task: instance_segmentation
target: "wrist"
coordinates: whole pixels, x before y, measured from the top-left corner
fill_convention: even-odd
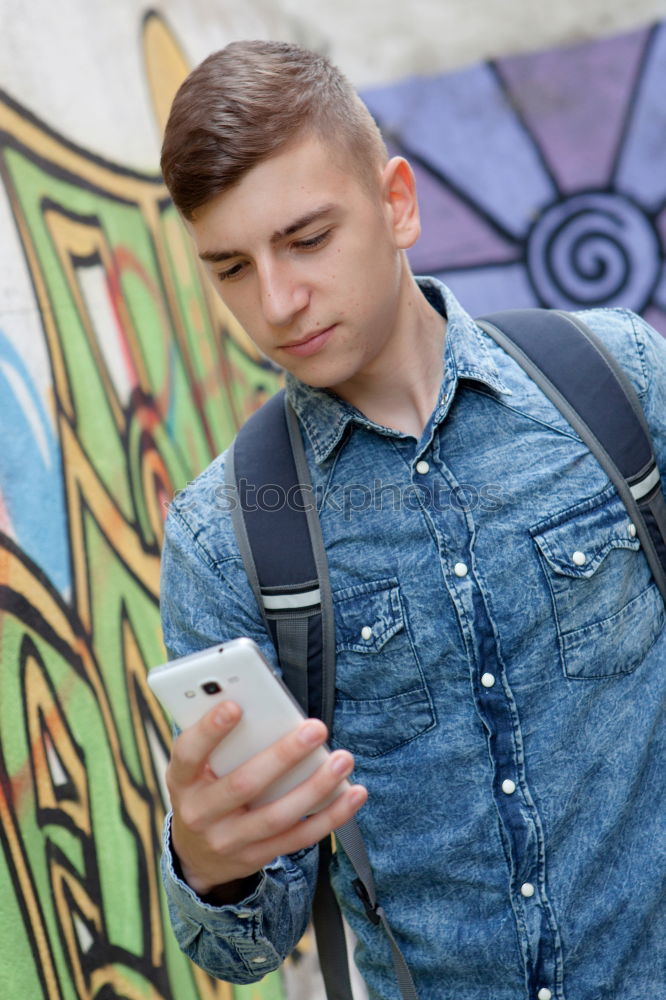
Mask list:
[[[175,874],[191,888],[203,902],[213,905],[231,905],[240,903],[254,892],[261,881],[262,873],[258,872],[243,878],[219,884],[212,884],[198,877],[181,864],[181,860],[171,844],[171,851]]]
[[[238,905],[253,894],[259,886],[262,876],[260,871],[245,878],[222,884],[213,887],[204,893],[198,892],[200,899],[207,904],[216,906],[229,905]]]

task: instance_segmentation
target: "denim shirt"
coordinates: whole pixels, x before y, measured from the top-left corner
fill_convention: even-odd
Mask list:
[[[419,278],[422,291],[448,320],[441,394],[420,439],[377,424],[327,390],[314,389],[288,377],[288,393],[300,419],[328,556],[336,617],[337,693],[331,743],[355,754],[354,780],[367,785],[370,798],[357,817],[369,850],[380,900],[412,972],[420,1000],[643,1000],[666,996],[666,642],[664,606],[625,508],[604,472],[563,417],[509,357],[473,322],[444,285]],[[244,572],[222,493],[224,454],[174,500],[168,516],[163,561],[162,606],[165,641],[174,657],[238,635],[252,636],[272,663],[276,658]],[[317,863],[317,848],[277,859],[262,872],[255,891],[238,907],[205,904],[179,878],[170,853],[167,822],[163,871],[175,933],[184,951],[211,974],[233,982],[252,982],[277,966],[296,944],[308,921]],[[652,431],[662,477],[666,471],[666,343],[630,311],[601,309],[579,314],[617,355],[641,399]],[[341,851],[334,858],[333,881],[346,917],[359,939],[355,958],[374,1000],[399,998],[383,930],[368,921],[351,887],[353,872]]]

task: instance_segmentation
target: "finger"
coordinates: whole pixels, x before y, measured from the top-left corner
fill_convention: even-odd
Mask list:
[[[223,836],[225,853],[232,855],[249,850],[253,852],[254,846],[270,843],[294,830],[303,831],[303,817],[330,806],[336,797],[342,797],[350,788],[345,779],[352,772],[354,761],[352,755],[347,751],[342,750],[334,752],[312,776],[278,799],[265,805],[249,810],[239,810],[227,817]],[[261,845],[261,851],[270,849]],[[300,832],[296,835],[302,837],[304,833]]]
[[[301,723],[298,728],[251,758],[228,774],[221,777],[208,789],[206,798],[214,810],[215,795],[223,806],[222,811],[226,813],[250,804],[257,798],[272,784],[324,743],[327,736],[326,726],[319,720],[309,719]]]
[[[257,844],[254,851],[248,850],[245,854],[248,870],[258,870],[276,857],[295,853],[317,843],[336,829],[350,820],[367,801],[368,793],[363,785],[353,785],[324,809],[301,821],[281,835]]]
[[[342,794],[348,786],[345,781],[353,769],[354,763],[353,755],[345,750],[339,750],[331,754],[324,763],[308,778],[274,801],[245,813],[238,826],[252,828],[254,841],[268,839],[288,830],[302,821],[303,817],[310,815],[325,805],[337,794]]]
[[[174,742],[168,770],[168,779],[171,784],[184,785],[195,781],[200,777],[210,755],[222,739],[231,731],[241,718],[242,713],[240,707],[234,702],[225,701],[217,704],[196,723],[182,731]]]

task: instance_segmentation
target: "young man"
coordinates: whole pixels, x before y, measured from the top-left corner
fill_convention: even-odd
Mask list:
[[[167,776],[174,810],[167,824],[163,869],[174,927],[183,950],[212,974],[232,982],[252,982],[278,966],[305,930],[312,901],[319,839],[357,813],[383,906],[423,1000],[639,1000],[666,995],[666,728],[665,609],[625,508],[604,472],[568,424],[516,364],[476,325],[441,283],[412,277],[404,254],[420,234],[413,174],[403,158],[389,158],[371,117],[341,75],[321,56],[280,43],[232,43],[196,68],[175,97],[161,159],[166,181],[219,294],[263,352],[286,370],[288,396],[299,418],[328,557],[336,620],[336,701],[330,761],[310,781],[274,804],[251,810],[246,803],[328,736],[314,719],[228,777],[217,779],[206,766],[208,754],[240,719],[231,702],[176,738]],[[272,663],[276,656],[245,575],[228,513],[216,502],[224,477],[224,454],[173,501],[166,526],[162,591],[164,635],[173,657],[240,635],[252,636]],[[663,474],[666,470],[666,351],[660,337],[633,313],[600,309],[584,316],[619,359],[642,400]],[[387,940],[354,895],[349,860],[338,850],[333,863],[334,886],[359,942],[356,958],[373,1000],[398,998]],[[353,769],[354,784],[334,804],[302,820]],[[374,499],[357,511],[354,489]]]

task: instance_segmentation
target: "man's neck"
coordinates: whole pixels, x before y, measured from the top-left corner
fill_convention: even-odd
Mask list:
[[[419,439],[435,407],[443,375],[443,361],[446,321],[428,301],[418,287],[411,274],[405,273],[396,329],[390,348],[370,371],[347,383],[338,394],[375,422]]]

